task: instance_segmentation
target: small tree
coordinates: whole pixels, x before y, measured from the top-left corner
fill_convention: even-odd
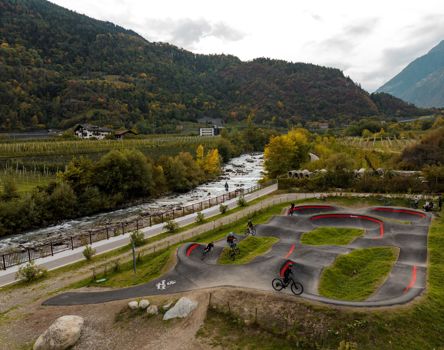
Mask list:
[[[23,281],[28,283],[37,280],[46,276],[47,272],[47,270],[41,267],[37,266],[36,266],[34,262],[30,262],[23,266],[19,268],[19,269],[16,275],[16,278]]]
[[[228,206],[223,204],[222,203],[219,207],[220,212],[221,214],[225,214],[227,212],[228,208]]]
[[[178,228],[178,224],[173,220],[169,220],[165,223],[164,227],[168,232],[172,233],[176,232]]]
[[[198,212],[196,218],[196,220],[195,220],[197,224],[201,224],[205,222],[205,217],[203,213],[202,212]]]
[[[96,250],[89,245],[87,245],[83,251],[83,254],[86,259],[86,260],[90,261],[96,253]]]
[[[139,247],[145,244],[145,241],[143,232],[139,231],[134,231],[130,236],[131,240],[134,241],[135,246],[138,247]]]

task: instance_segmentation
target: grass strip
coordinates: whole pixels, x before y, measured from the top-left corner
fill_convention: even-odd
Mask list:
[[[394,247],[372,247],[374,248],[357,249],[348,254],[338,256],[333,264],[329,267],[323,270],[320,281],[319,288],[320,295],[338,300],[359,301],[367,299],[384,281],[386,277],[391,270],[393,265],[397,258],[399,249]]]
[[[356,238],[364,234],[364,230],[360,229],[351,228],[331,227],[319,227],[314,230],[304,233],[301,238],[301,243],[309,245],[347,245],[353,241]]]
[[[219,258],[218,263],[221,264],[245,264],[251,262],[255,258],[263,254],[269,250],[280,239],[273,237],[262,237],[250,236],[239,242],[238,246],[240,251],[239,255],[236,256],[235,260],[232,260],[230,256],[230,248],[228,247],[225,248]]]

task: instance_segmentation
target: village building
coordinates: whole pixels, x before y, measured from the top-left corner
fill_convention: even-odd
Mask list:
[[[220,129],[222,128],[215,125],[213,127],[201,128],[200,129],[200,133],[199,131],[200,136],[216,136],[220,134]]]
[[[108,128],[87,124],[80,124],[75,127],[74,132],[77,137],[84,139],[96,139],[101,140],[103,139],[112,133],[112,130]]]
[[[123,130],[119,131],[116,131],[114,134],[116,140],[123,140],[125,136],[126,135],[130,134],[135,135],[137,135],[137,133],[131,130]]]

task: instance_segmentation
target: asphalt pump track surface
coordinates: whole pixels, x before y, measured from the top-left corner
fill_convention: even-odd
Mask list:
[[[45,301],[43,305],[68,305],[91,304],[155,295],[170,294],[198,289],[227,286],[250,288],[272,292],[271,280],[283,274],[292,261],[292,270],[294,278],[304,286],[303,298],[331,304],[356,307],[380,307],[407,303],[422,293],[426,286],[427,250],[427,236],[431,218],[430,214],[405,208],[389,207],[373,207],[355,210],[326,205],[302,205],[296,207],[292,216],[275,216],[266,224],[256,226],[257,236],[273,236],[279,239],[269,252],[244,265],[218,265],[217,261],[226,243],[224,239],[215,243],[215,248],[202,260],[202,252],[205,246],[198,243],[185,243],[177,249],[177,263],[173,269],[161,277],[145,284],[126,288],[95,292],[71,292],[60,294]],[[400,249],[398,258],[384,283],[365,301],[344,301],[327,298],[319,295],[318,286],[322,270],[332,264],[339,255],[348,253],[355,249],[393,245]],[[331,245],[315,246],[301,244],[301,234],[322,226],[331,226],[360,228],[364,230],[364,234],[345,246],[335,246]],[[280,293],[290,293],[289,288]],[[240,241],[245,236],[238,236]]]

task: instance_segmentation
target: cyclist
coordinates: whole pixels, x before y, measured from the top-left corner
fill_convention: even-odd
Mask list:
[[[250,235],[255,235],[256,233],[255,227],[251,220],[248,220],[247,227],[247,233],[252,234]]]
[[[294,203],[291,203],[290,210],[289,208],[288,214],[289,216],[293,216],[295,205]]]
[[[227,237],[227,242],[230,247],[230,248],[234,249],[236,247],[236,243],[237,239],[234,234],[233,232],[230,232],[228,236]]]
[[[210,242],[204,249],[204,253],[209,253],[214,247],[214,243],[212,242]]]
[[[288,285],[290,281],[290,277],[292,274],[292,268],[293,264],[291,263],[290,263],[284,273],[284,275],[283,282],[286,287]]]

